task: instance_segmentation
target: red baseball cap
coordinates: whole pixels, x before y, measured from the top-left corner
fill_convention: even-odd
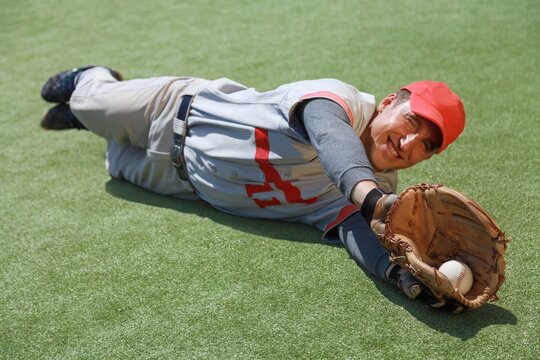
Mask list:
[[[443,138],[442,144],[438,152],[439,153],[445,150],[447,146],[457,139],[465,127],[465,111],[461,100],[444,82],[429,81],[425,80],[412,83],[401,88],[411,92],[410,101],[410,108],[412,112],[429,120],[436,124],[441,130]]]

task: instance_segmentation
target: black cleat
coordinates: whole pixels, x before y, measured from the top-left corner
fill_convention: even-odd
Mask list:
[[[55,103],[68,103],[71,96],[75,89],[75,83],[80,73],[96,66],[89,65],[82,67],[76,68],[60,72],[49,78],[43,86],[41,92],[41,96],[45,101]],[[123,80],[122,74],[116,71],[108,68],[114,78],[120,81]]]
[[[43,116],[41,123],[41,127],[47,130],[54,130],[77,129],[81,129],[86,130],[86,128],[74,115],[70,109],[69,105],[65,104],[58,104],[47,111]]]

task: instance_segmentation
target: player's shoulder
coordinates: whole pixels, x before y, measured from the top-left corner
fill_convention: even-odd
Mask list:
[[[319,79],[315,79],[300,81],[296,83],[294,87],[307,90],[307,91],[311,90],[313,92],[322,91],[326,91],[341,94],[345,96],[349,96],[353,98],[364,98],[369,99],[373,98],[373,95],[361,91],[356,87],[342,80],[334,78],[321,78]]]
[[[358,91],[354,86],[342,80],[334,78],[320,78],[316,79],[309,79],[296,82],[295,84],[300,85],[312,86],[321,87],[344,87],[353,89],[357,91]]]
[[[317,97],[323,97],[333,99],[340,99],[354,107],[359,106],[364,107],[368,113],[375,104],[375,97],[371,94],[360,91],[354,86],[341,80],[333,78],[322,78],[320,79],[306,80],[298,82],[290,90],[290,94],[295,95],[299,95],[303,99]]]

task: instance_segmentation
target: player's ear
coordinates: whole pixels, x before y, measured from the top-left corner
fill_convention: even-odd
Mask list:
[[[396,93],[392,93],[388,95],[383,99],[382,99],[378,106],[378,112],[382,112],[385,109],[394,101],[396,97]]]

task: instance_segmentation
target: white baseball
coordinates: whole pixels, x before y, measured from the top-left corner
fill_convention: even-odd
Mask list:
[[[463,296],[471,289],[473,282],[473,275],[471,270],[468,265],[462,262],[455,260],[451,260],[444,263],[439,267],[439,271],[445,275],[450,281],[456,290],[457,289]]]

